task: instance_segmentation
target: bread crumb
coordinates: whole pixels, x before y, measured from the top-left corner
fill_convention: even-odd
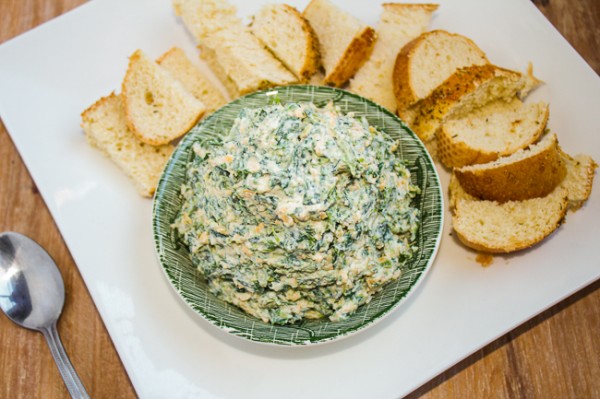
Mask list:
[[[476,257],[476,261],[483,267],[487,267],[491,265],[493,263],[494,259],[492,255],[488,253],[478,253]]]

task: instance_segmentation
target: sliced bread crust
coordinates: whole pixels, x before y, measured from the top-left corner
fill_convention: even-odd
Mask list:
[[[444,30],[434,30],[423,33],[403,47],[396,57],[393,72],[393,87],[398,109],[403,110],[430,95],[434,90],[459,69],[472,65],[481,65],[489,63],[485,53],[470,39],[462,35],[448,32]]]
[[[454,214],[452,218],[453,228],[461,242],[467,246],[476,250],[492,253],[508,253],[528,248],[540,242],[548,236],[562,224],[566,215],[568,200],[568,191],[561,186],[546,196],[520,201],[509,201],[501,204],[495,201],[473,200],[461,198],[456,201]]]
[[[463,189],[458,180],[455,173],[451,173],[448,189],[449,208],[451,212],[455,213],[456,206],[459,200],[463,199],[475,201],[479,199],[469,194]]]
[[[288,85],[297,82],[297,78],[280,63],[263,45],[258,38],[253,35],[248,27],[238,26],[216,32],[199,43],[200,55],[207,63],[223,83],[232,98],[236,98],[242,95],[258,90],[281,85]]]
[[[131,179],[140,195],[150,197],[154,194],[159,179],[165,165],[174,149],[174,145],[151,146],[139,140],[127,126],[124,110],[121,97],[112,92],[110,95],[100,99],[81,114],[82,120],[81,125],[89,143],[100,150],[124,172]]]
[[[422,141],[432,140],[440,127],[447,119],[460,117],[493,101],[502,99],[508,101],[517,96],[522,97],[529,88],[530,79],[521,73],[503,68],[491,64],[475,65],[459,69],[432,92],[429,96],[415,104],[411,112],[412,116],[409,122],[412,128]]]
[[[324,84],[340,87],[350,79],[369,57],[375,44],[377,37],[374,29],[368,26],[327,0],[312,0],[303,11],[303,15],[309,22],[316,34],[319,42],[322,64],[325,70]]]
[[[297,9],[288,4],[266,4],[254,17],[250,26],[253,34],[258,37],[261,41],[288,69],[296,75],[300,82],[307,82],[320,66],[319,42],[315,33],[310,24]]]
[[[525,104],[515,97],[512,101],[507,102],[503,100],[494,101],[480,108],[461,118],[446,120],[437,133],[438,144],[437,151],[437,156],[444,165],[450,168],[483,163],[494,161],[500,157],[507,156],[521,149],[525,148],[539,139],[545,129],[549,115],[549,105],[544,102]]]
[[[122,83],[122,94],[127,123],[129,128],[141,141],[153,145],[161,145],[166,144],[182,136],[194,126],[206,111],[206,106],[183,87],[183,85],[168,72],[146,56],[141,50],[136,50],[129,59],[129,65]]]
[[[542,139],[539,143],[518,151],[511,155],[489,163],[465,166],[454,170],[457,178],[466,192],[478,198],[501,202],[521,200],[545,196],[555,189],[563,180],[566,174],[565,164],[561,156],[556,135],[550,134]]]
[[[418,4],[384,3],[379,22],[375,28],[378,38],[369,58],[350,81],[349,90],[372,100],[378,103],[394,113],[397,111],[396,98],[391,84],[396,54],[401,50],[404,45],[425,31],[430,23],[433,12],[438,8],[438,4]]]
[[[157,59],[157,63],[171,73],[175,78],[181,82],[188,91],[205,104],[207,108],[207,112],[212,112],[226,103],[226,99],[218,88],[214,86],[202,72],[199,68],[194,65],[182,49],[174,46]]]
[[[187,28],[194,36],[201,51],[200,55],[223,84],[232,99],[253,91],[275,86],[297,83],[298,79],[277,59],[236,15],[236,8],[224,0],[174,0],[175,13],[180,16]]]
[[[560,149],[560,155],[566,167],[566,174],[559,186],[567,190],[568,194],[568,210],[575,211],[581,207],[587,200],[591,194],[595,172],[598,166],[591,156],[584,154],[579,154],[575,156],[571,156]],[[448,189],[450,210],[454,212],[458,200],[465,199],[474,201],[479,199],[466,192],[459,181],[454,171],[451,175]]]

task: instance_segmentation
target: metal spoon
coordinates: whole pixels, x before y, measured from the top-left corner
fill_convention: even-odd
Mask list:
[[[44,335],[68,390],[72,398],[90,398],[87,393],[68,357],[60,340],[56,325],[64,304],[64,284],[57,266],[45,250],[34,241],[23,235],[12,232],[0,233],[0,307],[11,320],[20,326],[39,331]]]

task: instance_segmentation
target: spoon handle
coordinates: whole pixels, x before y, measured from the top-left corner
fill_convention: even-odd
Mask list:
[[[53,323],[49,326],[40,330],[46,339],[64,382],[72,398],[79,399],[89,399],[89,396],[80,380],[67,355],[61,341],[56,327],[56,323]]]

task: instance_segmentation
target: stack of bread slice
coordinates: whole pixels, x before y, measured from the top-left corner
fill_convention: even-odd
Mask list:
[[[459,238],[470,247],[487,252],[511,252],[529,247],[539,242],[557,228],[562,222],[566,214],[568,202],[568,190],[560,186],[566,175],[566,166],[561,155],[556,135],[550,133],[538,143],[492,162],[454,168],[450,190],[451,202],[454,206],[453,227]]]
[[[228,99],[180,48],[173,47],[155,61],[139,50],[130,55],[128,67],[121,85],[121,93],[103,97],[83,112],[81,125],[90,144],[100,149],[131,178],[142,195],[152,197],[160,174],[175,143],[203,117],[223,105],[226,101],[253,91],[278,86],[307,82],[317,76],[320,84],[339,86],[346,84],[369,58],[378,37],[373,29],[328,0],[312,0],[302,13],[287,4],[270,4],[263,7],[247,26],[238,15],[236,8],[226,0],[173,0],[174,10],[196,41],[200,57],[227,91]],[[423,30],[436,6],[385,5],[382,26],[386,43],[396,49]],[[380,60],[388,55],[383,45],[378,51]],[[391,33],[398,26],[400,34]]]
[[[529,92],[540,84],[529,67],[524,73],[494,65],[471,38],[441,30],[427,30],[438,4],[383,3],[379,23],[374,29],[329,0],[311,0],[303,11],[282,3],[264,5],[246,25],[237,14],[237,8],[225,0],[172,0],[174,10],[196,42],[199,56],[228,93],[228,99],[180,48],[172,48],[154,61],[138,50],[131,55],[120,93],[102,98],[82,113],[82,126],[90,143],[103,151],[133,179],[141,194],[151,196],[174,143],[204,116],[218,108],[228,100],[261,89],[299,83],[323,84],[345,88],[371,99],[401,117],[415,132],[437,159],[452,171],[451,195],[455,229],[466,244],[490,252],[505,252],[529,246],[540,240],[522,232],[519,245],[497,243],[477,244],[474,236],[485,235],[473,220],[501,220],[513,227],[512,233],[527,224],[508,217],[494,217],[510,209],[544,206],[548,209],[562,209],[565,197],[570,210],[582,206],[590,194],[596,163],[587,155],[570,156],[561,149],[556,136],[546,134],[550,106],[544,101],[533,103],[525,101]],[[565,217],[558,212],[542,224],[555,226],[551,229],[538,229],[544,238]],[[487,228],[502,229],[491,222],[485,222]],[[484,208],[487,215],[474,218]]]
[[[195,125],[202,116],[223,104],[225,100],[220,92],[191,61],[181,49],[174,47],[161,56],[157,62],[150,59],[140,50],[136,50],[129,58],[129,64],[122,82],[120,95],[113,93],[100,99],[83,112],[81,125],[90,144],[99,149],[123,170],[131,179],[141,195],[149,197],[153,195],[161,173],[174,147],[175,142]]]
[[[548,194],[541,196],[532,196],[526,199],[517,199],[502,201],[483,199],[466,191],[456,173],[451,174],[449,189],[450,208],[453,214],[452,220],[453,228],[461,242],[474,249],[488,253],[507,253],[528,248],[542,241],[564,222],[568,211],[574,211],[580,208],[590,196],[597,163],[589,156],[584,154],[571,157],[559,149],[561,162],[567,174]],[[544,186],[555,178],[551,177],[541,184]],[[521,194],[517,198],[524,198]]]
[[[484,65],[489,63],[485,53],[470,39],[464,36],[448,32],[444,30],[433,30],[421,34],[400,49],[396,57],[393,72],[393,89],[397,103],[398,113],[402,118],[408,121],[412,119],[410,115],[416,112],[416,104],[427,97],[446,80],[461,68],[473,65]]]
[[[236,8],[224,0],[174,0],[173,4],[176,14],[180,16],[188,29],[193,35],[200,49],[200,56],[205,61],[227,89],[229,95],[233,98],[258,90],[274,86],[298,83],[298,78],[291,72],[268,50],[260,39],[252,33],[251,28],[243,24],[242,20],[238,18]]]
[[[431,21],[433,12],[438,8],[438,4],[420,4],[384,3],[379,21],[375,28],[378,37],[371,55],[368,59],[349,82],[348,89],[353,92],[368,98],[378,103],[393,113],[397,112],[396,98],[391,84],[395,60],[398,53],[406,44],[426,31]]]
[[[393,87],[391,83],[396,55],[403,46],[427,30],[434,12],[439,7],[435,4],[384,3],[376,30],[329,0],[311,0],[302,11],[283,3],[267,4],[251,17],[251,22],[247,27],[238,16],[236,8],[226,0],[172,0],[175,11],[194,38],[200,51],[200,55],[227,89],[232,99],[253,91],[277,86],[304,83],[341,87],[369,98],[395,113],[397,108]]]
[[[459,239],[468,247],[488,253],[506,253],[528,248],[540,242],[563,223],[568,209],[578,209],[590,195],[596,163],[587,155],[569,156],[561,148],[556,134],[548,133],[549,105],[545,102],[525,102],[528,92],[542,83],[533,76],[531,65],[524,74],[491,64],[484,52],[468,37],[439,30],[424,33],[403,47],[396,57],[393,75],[393,81],[399,115],[406,121],[442,164],[451,170],[449,193],[453,227]]]
[[[374,29],[335,5],[328,0],[312,0],[303,11],[303,15],[313,28],[319,41],[324,73],[323,83],[330,86],[341,87],[351,78],[370,56],[376,41],[377,36]]]

